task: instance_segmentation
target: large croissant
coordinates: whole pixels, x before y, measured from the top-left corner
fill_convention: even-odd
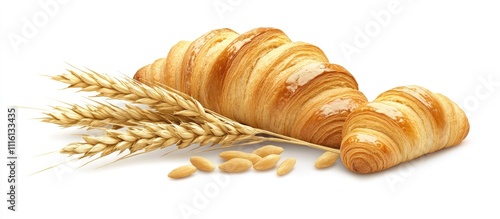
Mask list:
[[[366,98],[358,89],[357,83],[353,76],[341,66],[329,63],[324,53],[316,46],[302,42],[293,42],[280,30],[272,28],[257,28],[240,35],[229,29],[219,29],[211,31],[191,42],[181,41],[172,47],[167,57],[159,59],[153,63],[142,68],[134,75],[134,79],[147,83],[152,83],[169,86],[190,95],[199,101],[206,107],[227,117],[249,125],[318,144],[333,147],[339,147],[342,136],[342,128],[347,115],[360,105],[367,102]]]
[[[362,105],[349,115],[343,129],[343,139],[341,147],[341,157],[345,166],[352,171],[360,173],[369,173],[383,170],[428,153],[459,144],[467,135],[469,131],[469,124],[466,115],[456,104],[446,97],[418,86],[405,86],[392,89],[381,94],[372,102]]]

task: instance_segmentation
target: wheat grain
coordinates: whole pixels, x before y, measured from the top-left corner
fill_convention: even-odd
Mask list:
[[[285,150],[281,147],[272,145],[266,145],[254,150],[252,153],[255,154],[259,155],[261,157],[266,157],[267,155],[274,154],[280,154]]]
[[[268,170],[276,166],[276,165],[279,161],[281,157],[280,155],[275,154],[271,154],[267,156],[262,158],[262,159],[254,164],[253,167],[256,170],[262,171],[264,170]]]
[[[213,171],[215,168],[215,166],[211,161],[204,157],[200,156],[191,156],[190,159],[191,164],[194,166],[199,170],[209,172]]]
[[[254,164],[261,160],[262,158],[256,154],[248,153],[242,151],[228,150],[230,151],[225,151],[220,153],[219,155],[222,159],[227,160],[229,160],[235,158],[241,158],[249,160]]]
[[[292,170],[296,163],[296,159],[292,158],[288,158],[281,162],[277,169],[277,175],[280,176],[286,175],[288,173]]]
[[[233,158],[219,165],[219,167],[218,167],[221,171],[231,173],[236,173],[245,171],[252,167],[252,162],[249,160],[241,158]]]
[[[174,169],[168,174],[168,177],[175,179],[185,178],[185,177],[189,176],[195,172],[196,172],[197,169],[192,165],[183,165],[185,166],[181,166]]]
[[[326,151],[328,152],[325,152],[321,155],[315,160],[315,167],[319,169],[324,168],[330,167],[331,166],[335,163],[339,156],[339,154]]]

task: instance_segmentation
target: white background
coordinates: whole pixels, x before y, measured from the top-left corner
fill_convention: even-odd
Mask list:
[[[460,216],[467,218],[499,218],[500,189],[498,136],[500,81],[499,6],[491,1],[311,1],[249,1],[245,0],[161,1],[61,1],[47,13],[40,4],[50,0],[26,1],[3,0],[0,5],[1,43],[0,71],[1,137],[1,163],[5,165],[7,106],[18,106],[18,171],[17,212],[7,211],[6,165],[1,168],[1,218],[88,218],[92,217],[163,218],[183,218],[180,208],[192,208],[190,218],[335,218],[383,217],[388,218],[450,218]],[[240,33],[261,26],[277,27],[285,31],[292,40],[309,42],[322,48],[332,62],[345,66],[356,78],[362,90],[371,101],[380,93],[395,86],[417,84],[446,95],[464,107],[470,119],[471,130],[466,140],[459,146],[429,155],[380,173],[365,175],[352,174],[340,162],[331,168],[319,171],[313,168],[314,159],[322,152],[304,147],[287,145],[283,157],[297,157],[296,168],[286,177],[277,177],[274,171],[264,172],[251,171],[241,174],[223,176],[216,173],[198,173],[184,180],[171,180],[165,175],[172,169],[188,162],[188,155],[162,157],[162,151],[140,156],[101,168],[96,168],[114,159],[77,169],[79,163],[71,162],[35,175],[30,173],[66,160],[65,156],[55,153],[41,156],[37,155],[59,149],[68,143],[79,140],[78,134],[86,130],[70,129],[64,130],[55,125],[42,123],[38,119],[50,105],[62,105],[62,101],[82,104],[84,93],[61,89],[65,86],[42,76],[62,73],[69,67],[67,63],[114,75],[133,75],[137,69],[167,54],[170,47],[179,40],[192,40],[211,29],[229,27]],[[348,44],[358,49],[351,55],[342,52],[342,45]],[[202,154],[218,163],[217,152]],[[379,22],[376,14],[388,13],[391,17]],[[33,25],[36,31],[22,33],[26,25]],[[356,42],[361,34],[368,34],[364,43]],[[217,11],[213,4],[225,7],[225,11]],[[220,177],[225,182],[219,185],[213,177]],[[395,4],[395,10],[389,11],[389,4]],[[14,36],[25,40],[12,42]],[[258,146],[249,146],[246,150],[250,151]]]

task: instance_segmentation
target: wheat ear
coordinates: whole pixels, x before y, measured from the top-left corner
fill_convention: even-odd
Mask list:
[[[257,133],[248,134],[239,132],[236,128],[222,130],[216,124],[210,123],[196,124],[198,123],[187,123],[173,124],[157,122],[141,122],[136,126],[130,127],[125,131],[106,129],[106,136],[101,137],[89,136],[83,136],[84,142],[72,143],[61,149],[61,153],[72,155],[81,154],[81,158],[88,157],[98,154],[105,156],[114,152],[119,151],[120,153],[128,150],[131,155],[139,151],[143,151],[147,152],[165,148],[172,145],[177,145],[178,149],[182,149],[193,144],[199,144],[202,146],[209,144],[234,145],[241,142],[251,141],[252,142],[261,142],[267,139],[264,137],[256,136]]]
[[[150,106],[165,114],[172,114],[180,116],[193,117],[199,117],[207,119],[212,119],[205,112],[203,106],[197,101],[192,98],[187,98],[174,90],[164,88],[157,86],[148,86],[130,78],[126,78],[119,80],[104,74],[100,74],[93,71],[73,70],[68,70],[69,73],[53,76],[52,79],[68,84],[70,88],[79,88],[83,91],[93,92],[97,92],[99,96],[129,101],[138,104],[145,104]]]
[[[130,104],[127,104],[122,108],[113,104],[96,102],[95,106],[90,104],[82,106],[75,104],[67,107],[59,106],[54,106],[50,112],[46,112],[42,121],[45,122],[57,124],[63,127],[79,126],[88,128],[105,127],[112,125],[116,128],[135,125],[139,122],[159,122],[166,121],[179,122],[184,121],[179,117],[175,117],[168,114],[161,114],[155,110],[142,108],[138,106]]]

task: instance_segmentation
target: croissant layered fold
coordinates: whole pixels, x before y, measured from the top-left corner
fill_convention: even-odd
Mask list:
[[[389,90],[381,94],[372,102],[367,103],[357,108],[349,115],[343,128],[343,137],[341,149],[341,158],[346,167],[352,171],[360,173],[368,173],[380,171],[389,168],[398,164],[438,150],[456,145],[462,142],[469,132],[469,122],[464,112],[456,104],[446,97],[440,94],[434,93],[420,86],[403,86]]]
[[[166,58],[162,58],[142,68],[134,75],[134,79],[149,84],[157,84],[174,88],[194,97],[207,108],[227,117],[246,124],[321,145],[338,148],[342,140],[342,128],[347,117],[354,109],[368,101],[358,89],[358,85],[354,77],[342,66],[330,63],[321,49],[313,45],[302,42],[292,42],[281,30],[272,28],[257,28],[239,35],[230,29],[219,29],[211,31],[191,42],[181,41],[172,47]]]

